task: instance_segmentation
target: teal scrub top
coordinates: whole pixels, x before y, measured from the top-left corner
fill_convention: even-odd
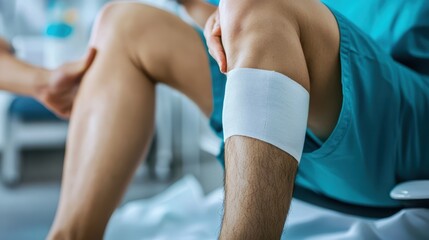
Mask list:
[[[334,0],[322,0],[326,5],[339,12],[354,24],[365,32],[369,36],[378,43],[381,48],[388,53],[398,62],[422,74],[429,75],[429,2],[426,0],[414,0],[410,1],[406,0],[362,0],[356,1]]]

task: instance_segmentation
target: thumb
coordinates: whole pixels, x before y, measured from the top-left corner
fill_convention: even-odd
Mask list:
[[[88,51],[84,59],[81,63],[82,64],[81,69],[81,73],[83,73],[87,71],[94,61],[96,56],[97,52],[95,48],[91,47]]]

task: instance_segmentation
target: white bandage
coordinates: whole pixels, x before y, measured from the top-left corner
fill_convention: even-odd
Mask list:
[[[291,155],[299,162],[302,154],[306,131],[309,107],[309,94],[305,88],[285,75],[272,71],[246,68],[234,69],[228,73],[225,94],[223,112],[223,120],[224,140],[235,135],[251,137],[265,142],[275,146]]]

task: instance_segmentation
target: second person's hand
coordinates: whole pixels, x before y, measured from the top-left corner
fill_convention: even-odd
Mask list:
[[[85,58],[79,61],[65,64],[54,70],[48,71],[44,78],[43,83],[39,88],[35,97],[43,104],[61,118],[69,118],[70,116],[75,97],[77,93],[80,83],[85,74],[92,64],[96,55],[96,50],[92,47],[88,52]]]

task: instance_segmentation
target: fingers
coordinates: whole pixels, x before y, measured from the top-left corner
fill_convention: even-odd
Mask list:
[[[86,72],[92,64],[96,56],[97,52],[95,48],[92,47],[89,49],[84,61],[83,62],[83,67],[81,69],[82,72]]]
[[[0,39],[0,51],[11,52],[11,47],[6,41],[1,38]]]
[[[212,32],[212,36],[210,38],[209,49],[210,47],[213,56],[216,60],[219,66],[222,73],[226,73],[226,58],[222,42],[221,35],[222,37],[221,28],[218,22],[217,22],[214,27]]]
[[[69,120],[71,115],[71,111],[69,110],[62,112],[55,112],[55,115],[59,118],[65,120]]]
[[[58,117],[65,120],[69,119],[72,111],[73,106],[73,102],[68,100],[66,101],[62,101],[57,98],[53,98],[53,96],[48,96],[46,97],[48,98],[44,99],[43,104]]]
[[[71,107],[70,109],[65,111],[59,115],[60,118],[65,120],[69,120],[71,115]]]
[[[222,33],[221,28],[219,22],[219,17],[217,12],[211,16],[207,22],[204,30],[204,34],[206,39],[209,50],[210,55],[216,60],[219,66],[221,72],[225,73],[226,72],[227,64],[226,57],[223,46],[221,37]]]

